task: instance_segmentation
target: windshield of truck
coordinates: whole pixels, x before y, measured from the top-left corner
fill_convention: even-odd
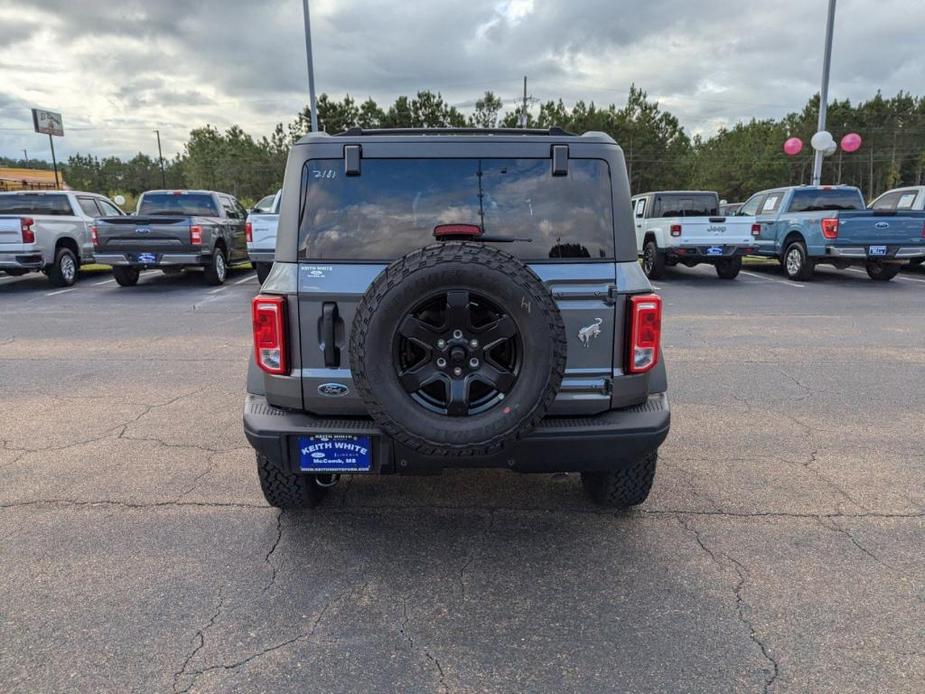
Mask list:
[[[74,214],[66,195],[23,193],[16,193],[7,195],[0,195],[0,214],[33,215],[45,215],[68,216]]]
[[[862,210],[867,207],[858,189],[836,189],[803,189],[794,191],[790,204],[789,212],[797,212],[856,210]]]
[[[299,242],[299,257],[335,260],[391,260],[434,242],[434,228],[445,223],[479,226],[488,244],[499,238],[498,247],[518,257],[531,260],[562,258],[614,258],[612,187],[608,163],[595,159],[570,159],[567,176],[551,176],[550,159],[421,159],[363,159],[361,175],[345,177],[342,160],[309,160],[303,172],[303,212]]]
[[[718,216],[718,196],[709,194],[669,194],[656,196],[656,201],[654,217],[664,218],[681,217],[703,217]]]
[[[138,215],[157,215],[198,216],[215,217],[220,216],[216,204],[212,195],[205,193],[197,193],[169,192],[167,193],[147,193],[143,195],[138,211]]]

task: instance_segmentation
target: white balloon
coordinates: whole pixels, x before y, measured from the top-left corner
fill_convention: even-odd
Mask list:
[[[833,136],[827,131],[819,131],[811,137],[811,146],[818,151],[824,151],[826,150],[835,143]]]
[[[823,152],[824,156],[830,156],[834,154],[837,150],[837,144],[833,141],[830,146],[826,148]]]

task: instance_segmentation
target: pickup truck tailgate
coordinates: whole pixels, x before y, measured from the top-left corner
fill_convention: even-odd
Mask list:
[[[672,238],[678,243],[688,245],[741,244],[753,244],[753,238],[751,234],[754,217],[737,218],[733,217],[692,217],[679,220],[681,227],[681,236]]]
[[[838,217],[839,221],[837,243],[857,244],[861,245],[874,244],[885,244],[916,245],[925,244],[923,236],[923,226],[925,226],[925,213],[913,212],[906,212],[899,214],[885,214],[874,211],[861,211],[854,213],[840,213]]]
[[[190,219],[185,217],[150,216],[105,217],[97,221],[97,232],[99,240],[98,250],[103,253],[110,252],[114,253],[148,251],[146,252],[180,252],[194,249],[190,241]]]
[[[249,245],[254,248],[261,249],[275,249],[276,243],[276,237],[279,214],[253,214],[249,217],[252,227],[252,240]]]
[[[22,244],[22,239],[20,217],[15,217],[0,217],[0,244]]]

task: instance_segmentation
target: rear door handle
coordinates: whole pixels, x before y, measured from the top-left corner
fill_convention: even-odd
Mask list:
[[[325,367],[331,367],[335,368],[340,366],[340,350],[336,344],[336,326],[338,321],[339,315],[337,304],[333,302],[325,302],[322,307],[321,333]]]

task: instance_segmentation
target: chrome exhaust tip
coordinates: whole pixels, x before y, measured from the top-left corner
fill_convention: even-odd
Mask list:
[[[316,475],[314,478],[315,483],[320,487],[325,488],[329,488],[333,487],[338,483],[340,475],[338,474],[323,474],[321,475]]]

